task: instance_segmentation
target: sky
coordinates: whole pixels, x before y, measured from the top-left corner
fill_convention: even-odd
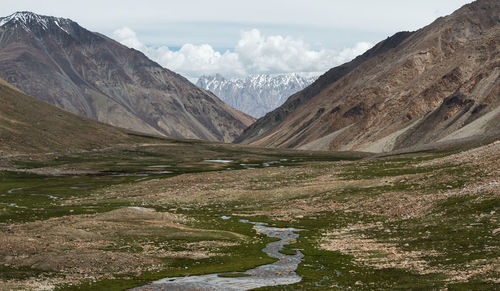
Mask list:
[[[219,73],[226,77],[242,77],[252,74],[266,73],[273,74],[297,72],[322,73],[330,68],[348,61],[365,51],[378,42],[399,31],[408,30],[413,31],[429,24],[437,18],[451,13],[470,1],[456,0],[423,0],[415,1],[393,0],[352,0],[348,1],[328,0],[254,0],[250,1],[232,0],[170,0],[72,1],[50,0],[17,0],[4,2],[0,7],[0,16],[6,16],[18,11],[30,11],[45,15],[70,18],[89,30],[102,33],[128,46],[141,51],[163,66],[194,80],[200,76]]]

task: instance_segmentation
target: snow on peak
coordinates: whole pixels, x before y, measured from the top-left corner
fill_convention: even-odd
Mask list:
[[[288,97],[294,93],[303,89],[316,80],[317,76],[309,74],[305,75],[294,73],[288,74],[278,74],[274,75],[262,74],[251,75],[243,79],[236,78],[226,79],[220,75],[210,76],[201,76],[197,83],[198,86],[211,91],[225,102],[234,108],[256,117],[260,117],[284,103]]]
[[[28,30],[35,25],[37,25],[44,30],[48,29],[50,24],[55,24],[64,31],[68,33],[66,29],[63,28],[63,24],[67,23],[71,20],[66,19],[40,15],[32,12],[26,11],[22,11],[20,12],[16,12],[6,17],[0,18],[0,27],[10,23],[15,25],[20,24],[24,29]]]
[[[25,24],[34,23],[32,22],[40,23],[43,27],[47,27],[47,18],[37,14],[30,12],[24,11],[22,12],[16,12],[12,14],[11,15],[0,19],[0,26],[2,26],[10,22],[17,22]]]

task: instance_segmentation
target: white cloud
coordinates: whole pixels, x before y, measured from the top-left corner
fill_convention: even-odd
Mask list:
[[[318,44],[322,47],[339,49],[346,46],[352,46],[359,39],[375,43],[399,31],[418,29],[430,23],[437,17],[449,14],[471,0],[423,0],[417,1],[383,0],[374,1],[362,0],[343,1],[335,0],[261,0],[245,1],[223,0],[191,0],[175,1],[153,0],[142,1],[130,0],[98,0],[76,1],[46,0],[42,1],[26,0],[4,1],[0,4],[0,16],[7,16],[16,11],[31,11],[42,14],[72,19],[87,29],[111,36],[114,29],[125,26],[133,28],[138,34],[143,43],[158,45],[167,44],[179,47],[186,43],[208,43],[215,47],[233,48],[238,41],[241,29],[257,28],[269,35],[290,35],[296,38],[303,37],[308,43]]]
[[[146,54],[165,67],[172,70],[192,78],[196,78],[204,74],[208,74],[219,73],[225,75],[245,75],[245,70],[242,66],[238,54],[227,51],[223,53],[217,52],[209,44],[199,45],[188,44],[183,45],[178,51],[171,50],[167,47],[151,48]]]
[[[350,48],[346,48],[339,52],[335,57],[337,63],[340,64],[344,63],[350,60],[351,60],[357,56],[362,54],[372,47],[373,46],[371,43],[367,42],[358,42],[354,47]]]
[[[365,42],[358,43],[352,48],[346,48],[341,51],[323,49],[315,50],[302,40],[293,38],[289,36],[284,37],[279,35],[271,36],[265,36],[257,29],[242,32],[240,38],[233,51],[220,52],[216,51],[209,44],[197,45],[186,43],[178,51],[172,50],[165,46],[157,47],[148,47],[140,41],[134,31],[126,27],[113,32],[114,39],[127,46],[141,51],[163,66],[169,69],[184,75],[189,78],[197,78],[204,74],[213,74],[218,73],[228,77],[262,73],[323,72],[335,66],[348,61],[370,48],[372,44]]]
[[[272,73],[295,72],[323,72],[335,66],[348,61],[370,48],[371,44],[364,42],[359,43],[353,48],[348,48],[339,52],[332,50],[320,49],[322,50],[314,50],[304,41],[282,36],[263,36],[257,28],[250,31],[243,32],[235,50],[248,73]]]
[[[139,41],[139,40],[135,32],[131,29],[127,27],[123,27],[123,28],[115,30],[113,34],[113,36],[117,41],[126,46],[143,52],[147,51],[147,47]]]

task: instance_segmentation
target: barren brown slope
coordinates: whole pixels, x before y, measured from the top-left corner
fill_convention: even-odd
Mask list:
[[[259,119],[244,131],[242,135],[235,139],[236,143],[250,143],[266,135],[271,132],[284,121],[287,117],[313,97],[317,95],[326,87],[342,78],[364,62],[395,47],[413,33],[411,32],[399,32],[376,45],[363,54],[357,57],[352,61],[331,69],[320,77],[314,82],[303,90],[296,93],[289,97],[287,101],[281,106]]]
[[[252,123],[254,119],[228,106],[211,93],[200,89],[183,77],[162,67],[137,51],[126,47],[100,34],[88,31],[69,19],[42,16],[28,12],[19,12],[0,20],[0,77],[29,94],[49,103],[74,113],[116,126],[143,132],[175,137],[194,138],[217,141],[231,141],[245,128]]]
[[[117,128],[75,115],[26,95],[0,78],[0,155],[39,152],[51,152],[84,149],[93,149],[120,143],[140,141],[140,137],[134,136],[132,132]]]
[[[260,120],[239,138],[239,142],[268,146],[309,149],[385,151],[479,135],[486,135],[500,130],[500,2],[492,0],[481,0],[464,6],[451,15],[437,20],[428,26],[415,32],[392,48],[368,58],[333,82],[322,84],[315,94],[288,112],[284,106],[285,116],[268,127]]]

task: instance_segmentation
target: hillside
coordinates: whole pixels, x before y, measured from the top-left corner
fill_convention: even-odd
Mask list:
[[[6,155],[23,153],[67,151],[71,150],[84,149],[90,150],[124,142],[131,142],[141,140],[130,132],[75,115],[30,97],[4,81],[0,78],[0,155]]]
[[[324,150],[354,150],[382,152],[459,139],[497,134],[500,129],[500,2],[491,0],[480,0],[461,8],[449,16],[440,18],[431,24],[415,32],[401,32],[381,42],[363,55],[348,63],[332,69],[310,86],[289,98],[283,105],[256,122],[238,138],[237,142],[276,147]]]
[[[0,19],[0,77],[28,94],[73,113],[116,126],[137,131],[174,137],[203,139],[217,141],[230,141],[255,120],[252,118],[228,106],[211,93],[200,89],[183,77],[160,66],[138,51],[130,49],[103,35],[86,30],[72,20],[39,15],[28,12],[18,12]]]

